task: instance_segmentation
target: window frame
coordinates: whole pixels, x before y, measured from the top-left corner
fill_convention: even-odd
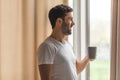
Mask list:
[[[81,32],[82,29],[80,28],[84,26],[80,25],[82,24],[82,21],[84,23],[85,31],[84,29],[85,35],[85,46],[84,44],[85,48],[84,52],[87,53],[87,47],[90,46],[90,1],[88,0],[73,0],[73,10],[74,8],[73,15],[75,23],[75,26],[73,30],[73,49],[75,53],[75,55],[76,55],[78,59],[82,59],[82,57],[84,57],[82,52],[80,51],[82,50],[81,47],[82,49],[81,43],[82,45],[81,41],[82,37],[80,35],[82,31]],[[78,76],[78,80],[90,80],[90,65],[89,63],[87,67],[84,71],[83,73]],[[85,9],[84,12],[85,14],[82,16],[81,15],[83,14],[81,14],[83,11],[82,12],[81,7]],[[84,18],[84,21],[81,20],[83,19],[81,19],[84,15],[85,20]]]
[[[73,48],[76,55],[78,59],[81,59],[82,58],[81,47],[81,36],[77,34],[81,34],[81,22],[82,24],[81,19],[81,15],[82,15],[81,12],[82,14],[81,9],[80,7],[84,7],[85,9],[84,13],[86,14],[82,16],[85,16],[84,17],[84,21],[83,21],[85,29],[84,33],[85,31],[85,46],[84,44],[85,48],[85,51],[83,52],[87,53],[87,47],[89,46],[90,42],[90,36],[89,38],[90,34],[90,27],[89,29],[90,25],[90,19],[89,12],[90,14],[89,9],[90,11],[89,6],[90,3],[89,0],[73,0],[73,6],[74,10],[73,14],[75,23],[75,26],[73,32],[73,46],[74,44]],[[88,64],[87,68],[86,68],[83,73],[78,76],[78,80],[83,80],[83,77],[80,75],[84,75],[84,80],[90,80],[90,65]],[[81,3],[85,3],[83,4],[81,6]],[[80,18],[78,18],[79,16]]]

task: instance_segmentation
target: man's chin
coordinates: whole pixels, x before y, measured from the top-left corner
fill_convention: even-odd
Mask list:
[[[65,35],[71,35],[72,33],[70,31],[69,33],[65,33]]]

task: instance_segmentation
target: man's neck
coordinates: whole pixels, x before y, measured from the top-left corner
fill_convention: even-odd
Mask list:
[[[53,31],[51,35],[51,37],[61,42],[62,43],[64,43],[66,41],[68,36],[66,35],[64,35],[59,32],[57,32],[57,33]]]

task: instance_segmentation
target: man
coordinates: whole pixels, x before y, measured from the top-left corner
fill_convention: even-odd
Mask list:
[[[86,67],[90,60],[87,56],[82,60],[77,60],[73,52],[72,47],[68,41],[66,40],[67,36],[71,34],[72,28],[74,24],[73,17],[72,15],[73,9],[66,5],[61,4],[54,7],[49,11],[49,19],[52,26],[52,30],[53,30],[51,35],[41,44],[38,50],[38,60],[39,68],[41,79],[42,80],[77,80],[77,74],[78,74]]]

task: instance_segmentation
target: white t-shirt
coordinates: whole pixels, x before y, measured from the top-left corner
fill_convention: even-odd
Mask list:
[[[69,42],[66,41],[65,43],[62,43],[51,37],[48,37],[40,46],[38,50],[38,63],[39,65],[44,64],[53,64],[53,67],[52,80],[77,80],[76,65],[76,58],[73,52],[72,46],[71,46]]]

